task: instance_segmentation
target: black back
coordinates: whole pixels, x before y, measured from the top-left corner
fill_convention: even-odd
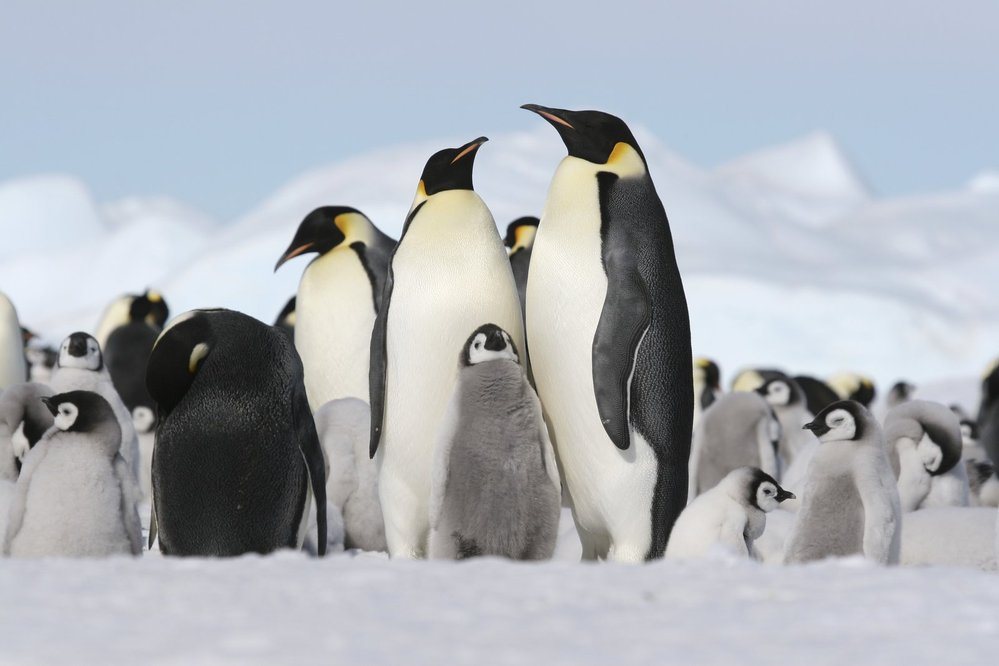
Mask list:
[[[158,329],[153,328],[146,320],[144,313],[112,331],[107,340],[104,352],[104,362],[107,367],[113,383],[123,402],[130,412],[137,406],[155,407],[145,383],[146,365],[158,334]]]
[[[838,396],[828,384],[821,380],[811,376],[802,375],[798,375],[793,378],[803,392],[807,408],[810,413],[816,414],[830,404],[839,400]]]
[[[304,388],[302,363],[289,340],[274,328],[236,311],[216,310],[199,312],[169,329],[158,342],[149,359],[146,384],[159,409],[152,472],[154,507],[162,552],[175,555],[232,556],[251,552],[266,553],[281,547],[295,547],[310,478],[317,509],[320,554],[325,553],[326,533],[325,463]]]

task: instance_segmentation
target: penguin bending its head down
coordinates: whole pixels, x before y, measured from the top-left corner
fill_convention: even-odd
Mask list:
[[[628,126],[620,118],[598,111],[574,111],[525,104],[553,126],[569,151],[553,176],[533,248],[527,292],[526,318],[533,373],[548,417],[586,559],[605,558],[635,562],[662,557],[672,525],[686,503],[693,406],[692,367],[689,316],[666,213],[652,181],[644,155]]]
[[[103,312],[95,330],[94,336],[101,348],[105,349],[110,334],[118,327],[127,324],[130,320],[129,315],[134,301],[145,301],[148,306],[147,314],[145,320],[157,333],[162,330],[169,316],[169,308],[163,296],[158,292],[148,289],[140,294],[123,294],[110,303]]]
[[[854,400],[868,409],[873,402],[877,394],[873,380],[863,375],[852,372],[840,372],[829,377],[827,383],[837,394],[843,400]]]
[[[794,499],[795,495],[782,488],[772,476],[755,467],[741,467],[732,471],[714,487],[699,496],[684,509],[673,528],[666,551],[666,558],[694,558],[707,556],[713,548],[720,547],[732,554],[753,559],[760,559],[752,543],[764,533],[767,513],[775,509],[785,500]]]
[[[541,405],[520,364],[517,349],[509,334],[491,323],[476,328],[461,351],[459,379],[438,436],[431,489],[429,555],[436,559],[462,559],[473,556],[497,556],[528,560],[550,559],[555,549],[561,505],[561,485],[553,450],[542,415]]]
[[[898,564],[900,551],[901,515],[899,496],[880,425],[865,407],[856,401],[839,401],[826,407],[805,428],[812,431],[820,443],[809,467],[800,495],[801,505],[785,547],[784,563],[798,563],[838,556],[860,554],[880,564]]]
[[[28,455],[17,484],[4,543],[4,553],[15,556],[32,557],[54,556],[89,557],[123,554],[140,555],[142,550],[140,521],[136,509],[138,499],[134,479],[119,452],[121,433],[115,414],[105,397],[90,391],[71,391],[41,398],[54,417],[54,425]]]
[[[911,400],[902,403],[890,410],[885,418],[885,435],[893,468],[897,477],[902,511],[912,511],[923,508],[947,506],[968,506],[970,490],[966,467],[961,463],[962,441],[960,421],[956,414],[944,405],[926,400]]]
[[[157,405],[159,419],[152,462],[153,513],[156,529],[150,529],[150,544],[158,529],[161,551],[168,555],[233,556],[249,553],[267,553],[282,547],[301,549],[312,496],[316,500],[319,555],[325,554],[327,528],[324,460],[304,388],[301,362],[288,339],[274,328],[238,312],[220,309],[190,311],[173,320],[156,342],[147,369],[147,387]]]
[[[295,301],[294,342],[305,370],[305,386],[313,412],[330,400],[350,397],[367,398],[368,389],[369,356],[371,333],[380,302],[388,264],[395,242],[376,227],[369,218],[355,208],[343,206],[323,206],[312,211],[301,222],[290,244],[275,265],[275,271],[290,259],[305,254],[318,254],[303,271]]]
[[[432,458],[437,432],[458,377],[454,356],[472,329],[490,321],[507,331],[519,350],[524,348],[523,326],[512,269],[491,213],[472,187],[472,169],[476,151],[487,139],[481,137],[457,148],[441,150],[428,158],[400,240],[393,254],[380,310],[371,341],[371,453],[379,463],[379,491],[389,552],[392,557],[424,557],[427,546]]]

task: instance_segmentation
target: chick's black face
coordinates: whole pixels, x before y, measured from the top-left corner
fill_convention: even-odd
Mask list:
[[[590,110],[575,111],[541,106],[534,104],[525,104],[521,108],[537,113],[550,123],[558,132],[571,156],[586,160],[595,164],[606,164],[618,143],[624,143],[635,149],[644,161],[644,156],[628,126],[620,118],[600,111]]]
[[[85,433],[95,430],[100,425],[116,418],[110,405],[105,398],[94,392],[77,390],[42,398],[42,401],[56,420],[56,426],[65,431]]]
[[[463,348],[460,360],[463,368],[483,361],[498,358],[506,358],[519,362],[519,356],[515,344],[507,333],[497,325],[491,323],[480,326],[470,335]]]
[[[421,181],[426,194],[430,196],[437,193],[450,190],[473,190],[472,175],[475,155],[479,147],[489,139],[485,137],[480,137],[462,146],[441,150],[431,156],[428,160],[421,176]]]

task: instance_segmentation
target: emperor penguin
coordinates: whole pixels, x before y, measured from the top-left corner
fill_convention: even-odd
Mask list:
[[[115,329],[129,322],[129,315],[132,304],[135,300],[146,300],[149,304],[149,312],[146,320],[157,332],[161,331],[169,316],[169,308],[161,293],[148,289],[141,294],[123,294],[107,305],[96,326],[94,336],[103,350],[106,346],[108,338]]]
[[[114,387],[97,340],[92,336],[83,332],[76,332],[64,339],[60,348],[58,361],[49,382],[51,389],[57,393],[73,390],[87,390],[97,392],[107,400],[116,414],[122,434],[122,455],[136,479],[139,477],[139,464],[138,441],[131,414]]]
[[[13,304],[4,292],[0,292],[0,391],[14,384],[25,382],[28,376],[28,371],[26,363],[24,343],[17,314]]]
[[[463,559],[475,556],[499,556],[520,560],[550,559],[555,550],[561,506],[561,484],[553,450],[542,415],[541,404],[520,363],[519,353],[509,334],[494,324],[485,324],[474,330],[461,352],[459,378],[438,435],[431,488],[429,554],[433,559]]]
[[[692,359],[688,310],[666,213],[652,180],[643,153],[629,128],[620,118],[598,111],[572,111],[532,105],[523,106],[548,121],[561,136],[568,152],[553,175],[534,245],[527,292],[526,322],[533,374],[550,426],[582,545],[584,559],[610,559],[635,562],[663,557],[670,529],[686,502],[693,408]]]
[[[126,408],[132,413],[138,406],[152,408],[152,401],[145,386],[145,370],[152,347],[161,330],[160,326],[150,322],[153,304],[147,297],[139,297],[132,300],[128,315],[128,322],[114,329],[109,335],[103,349],[104,361],[113,384]]]
[[[275,271],[291,258],[310,253],[318,253],[303,272],[296,298],[294,340],[305,370],[305,384],[310,406],[314,411],[330,400],[348,397],[363,398],[367,396],[371,333],[380,302],[388,264],[395,242],[383,233],[358,209],[341,206],[324,206],[314,210],[304,218],[289,246],[275,266]]]
[[[801,504],[785,546],[784,563],[801,563],[830,557],[860,554],[879,564],[898,564],[902,518],[898,491],[881,427],[868,410],[857,401],[839,401],[826,407],[805,427],[818,438],[820,445],[809,466],[800,496]]]
[[[119,452],[121,434],[115,414],[105,398],[91,391],[72,391],[42,398],[54,417],[54,425],[26,458],[11,506],[3,550],[5,554],[20,557],[96,557],[120,554],[140,555],[142,551],[141,528],[136,506],[137,493],[132,476]]]
[[[784,378],[788,375],[781,370],[774,368],[744,368],[737,373],[733,378],[730,387],[732,391],[753,391],[764,384],[768,380],[776,378]]]
[[[426,164],[400,239],[392,257],[380,310],[371,341],[371,452],[379,464],[379,495],[384,517],[388,550],[392,557],[425,557],[429,530],[429,509],[432,457],[437,431],[459,375],[453,356],[473,328],[490,321],[507,331],[519,349],[525,348],[520,307],[511,266],[491,213],[472,187],[472,169],[476,151],[487,139],[482,136],[462,146],[434,153]]]
[[[999,506],[999,478],[996,474],[996,468],[979,442],[979,432],[977,422],[964,415],[962,410],[957,410],[953,404],[951,408],[961,419],[962,447],[962,462],[965,466],[969,484],[970,498],[970,505],[975,506],[994,507]]]
[[[877,395],[875,385],[872,379],[863,375],[853,372],[839,372],[829,377],[827,383],[837,394],[841,400],[852,400],[860,403],[865,407],[870,407]]]
[[[247,553],[267,553],[283,547],[300,549],[304,540],[312,497],[317,507],[317,552],[324,555],[327,541],[325,463],[304,389],[302,363],[289,340],[274,328],[244,314],[229,310],[193,310],[175,318],[158,338],[150,357],[145,381],[159,411],[152,462],[153,513],[150,540],[158,533],[161,552],[171,556],[235,556]]]
[[[796,375],[791,378],[798,384],[804,395],[806,409],[811,414],[817,414],[828,405],[841,399],[838,395],[827,383],[822,380],[809,375]]]
[[[911,400],[902,403],[890,410],[885,417],[884,430],[891,460],[896,474],[902,510],[906,512],[924,508],[948,506],[968,506],[970,493],[966,467],[961,463],[962,437],[959,419],[950,409],[939,403],[922,400]]]
[[[294,330],[296,318],[297,296],[292,296],[286,303],[278,315],[273,325],[288,336],[290,340],[294,341]]]
[[[812,419],[812,414],[808,412],[803,392],[797,383],[789,377],[770,379],[756,389],[774,411],[781,425],[781,433],[778,448],[780,470],[786,470],[814,439],[807,432],[803,431],[803,426]]]
[[[781,437],[781,426],[772,409],[761,396],[754,392],[734,392],[724,394],[705,411],[694,432],[689,469],[689,485],[688,500],[692,501],[696,497],[714,487],[732,471],[744,467],[756,467],[773,476],[778,475],[777,447]]]
[[[783,489],[773,477],[756,467],[741,467],[732,471],[715,486],[699,496],[687,506],[676,521],[667,546],[665,557],[682,559],[706,557],[713,550],[720,550],[736,556],[760,559],[753,542],[762,535],[766,526],[766,513],[775,509],[786,500],[795,498],[794,494]]]
[[[987,370],[983,377],[981,388],[981,397],[977,420],[979,432],[979,441],[994,465],[999,466],[999,358]]]
[[[539,218],[530,216],[524,216],[515,220],[508,225],[504,241],[509,253],[509,257],[515,280],[523,314],[526,308],[526,290],[533,244],[537,231]]]
[[[699,357],[693,360],[693,381],[694,397],[693,420],[692,424],[695,429],[704,411],[719,398],[722,393],[719,366],[709,358]]]

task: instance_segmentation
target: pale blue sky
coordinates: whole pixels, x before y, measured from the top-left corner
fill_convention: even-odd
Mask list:
[[[0,179],[36,172],[67,171],[84,178],[102,201],[128,194],[170,194],[225,219],[239,214],[301,171],[371,148],[434,137],[487,135],[535,125],[536,120],[517,108],[523,102],[602,108],[650,129],[683,156],[704,167],[822,127],[835,135],[866,179],[880,193],[895,194],[958,187],[983,168],[999,168],[999,1],[928,2],[923,0],[813,2],[809,0],[664,2],[539,0],[371,2],[168,1],[4,0],[0,13]]]

